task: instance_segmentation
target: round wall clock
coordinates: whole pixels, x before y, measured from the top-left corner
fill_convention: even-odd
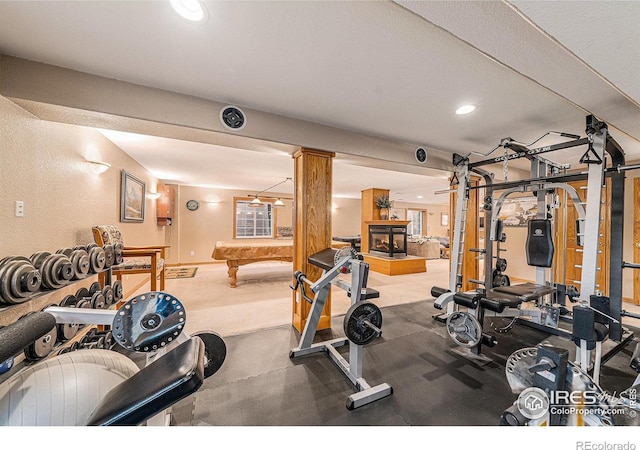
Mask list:
[[[195,200],[189,200],[188,202],[187,200],[186,206],[188,210],[193,211],[197,210],[199,207],[199,203]]]

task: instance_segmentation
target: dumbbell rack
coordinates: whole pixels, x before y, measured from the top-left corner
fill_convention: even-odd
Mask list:
[[[6,326],[13,323],[28,314],[41,311],[50,306],[63,304],[64,300],[75,296],[80,293],[85,292],[91,296],[99,290],[101,291],[112,286],[111,264],[110,266],[94,271],[87,271],[76,278],[67,280],[58,287],[50,285],[22,297],[19,303],[9,304],[4,303],[0,304],[0,327]],[[25,366],[56,355],[62,352],[77,348],[86,336],[93,333],[100,332],[96,327],[88,326],[83,326],[74,336],[61,342],[57,342],[46,356],[32,360],[24,354],[15,355],[13,359],[13,366],[6,373],[0,374],[0,383],[5,380]],[[104,281],[104,286],[98,281],[101,277]],[[117,306],[117,301],[107,307]],[[90,249],[96,244],[89,244]],[[39,252],[35,254],[36,258],[38,254],[47,252]],[[56,253],[61,253],[62,249]],[[121,285],[117,288],[121,290]],[[121,295],[117,295],[120,300]]]

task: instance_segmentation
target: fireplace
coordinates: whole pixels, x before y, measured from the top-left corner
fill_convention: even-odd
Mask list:
[[[387,256],[392,258],[407,255],[407,224],[369,224],[369,254],[378,254]]]

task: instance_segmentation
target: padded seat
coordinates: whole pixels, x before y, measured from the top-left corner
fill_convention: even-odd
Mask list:
[[[205,348],[203,340],[196,336],[176,347],[109,391],[102,399],[89,419],[88,425],[139,425],[196,391],[202,385],[204,380]]]
[[[515,297],[521,302],[537,300],[545,295],[555,292],[555,288],[551,286],[534,284],[535,283],[525,283],[521,284],[508,286],[500,286],[493,288],[490,292],[498,294],[504,294]]]

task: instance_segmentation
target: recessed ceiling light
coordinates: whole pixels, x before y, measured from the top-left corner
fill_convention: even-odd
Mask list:
[[[477,108],[475,107],[477,106],[468,104],[469,105],[464,105],[460,107],[455,111],[457,115],[463,115],[468,114],[472,112]]]
[[[200,0],[170,0],[170,3],[174,10],[182,17],[187,20],[195,22],[201,22],[205,20],[206,16],[206,11],[199,1]]]

